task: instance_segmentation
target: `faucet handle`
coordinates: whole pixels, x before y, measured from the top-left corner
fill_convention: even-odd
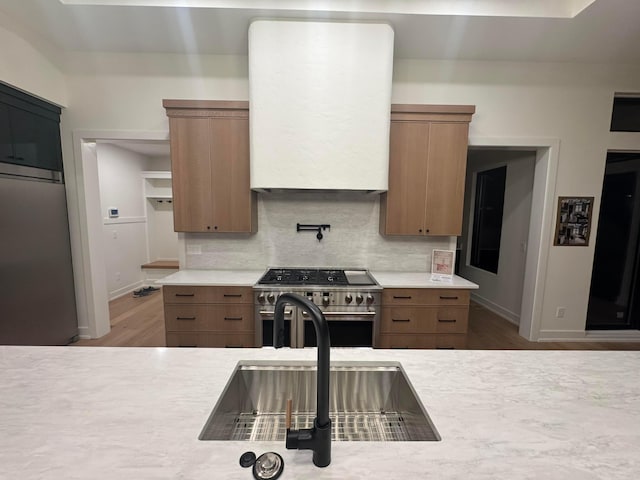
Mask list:
[[[286,405],[286,415],[285,426],[287,430],[291,429],[292,421],[292,399],[288,399]]]

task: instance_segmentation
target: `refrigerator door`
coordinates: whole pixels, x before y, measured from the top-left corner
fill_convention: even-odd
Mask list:
[[[65,192],[64,184],[0,176],[0,344],[29,345],[66,345],[78,334],[78,329]]]

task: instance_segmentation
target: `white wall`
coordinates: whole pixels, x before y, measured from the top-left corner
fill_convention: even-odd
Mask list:
[[[61,106],[67,105],[68,99],[66,80],[63,74],[52,58],[58,57],[56,53],[42,44],[39,39],[23,31],[14,31],[16,23],[0,12],[0,63],[0,81],[38,97]]]
[[[97,155],[101,208],[104,230],[104,252],[108,293],[110,300],[142,286],[143,276],[140,266],[148,261],[146,238],[146,224],[143,187],[141,173],[147,167],[147,158],[135,153],[107,143],[97,143]],[[120,217],[113,219],[108,217],[106,210],[111,207],[118,207]]]
[[[519,324],[525,270],[526,246],[528,236],[535,161],[535,152],[504,150],[483,150],[469,150],[466,179],[463,233],[459,245],[461,249],[460,275],[480,285],[477,291],[472,292],[474,299],[514,323]],[[506,165],[507,168],[498,270],[496,274],[469,265],[473,222],[474,178],[477,172]]]
[[[396,103],[470,104],[478,106],[471,125],[470,136],[475,139],[508,138],[524,139],[533,137],[556,139],[560,145],[554,195],[595,195],[598,210],[606,152],[609,141],[608,130],[614,91],[637,91],[640,87],[640,68],[631,66],[490,62],[450,62],[400,59],[395,61],[392,101]],[[64,141],[70,143],[71,131],[78,129],[115,130],[168,133],[168,124],[161,103],[162,98],[193,98],[243,100],[248,99],[247,58],[226,56],[129,55],[118,54],[74,54],[67,66],[70,97]],[[594,242],[585,248],[549,247],[549,253],[542,261],[546,267],[540,322],[541,336],[545,338],[583,338]],[[565,318],[555,320],[555,309],[560,305],[567,307]],[[555,205],[543,205],[550,217],[555,216]],[[73,156],[71,148],[65,148],[65,155]],[[550,235],[545,241],[551,245]]]

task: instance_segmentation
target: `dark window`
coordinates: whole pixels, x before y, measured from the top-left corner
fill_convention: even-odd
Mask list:
[[[611,124],[610,131],[629,132],[640,132],[640,97],[616,97],[614,101]]]
[[[498,269],[505,189],[506,172],[507,166],[501,167],[477,173],[471,256],[470,265],[490,272],[497,273]]]

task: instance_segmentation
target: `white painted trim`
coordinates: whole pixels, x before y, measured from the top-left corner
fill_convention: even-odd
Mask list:
[[[172,179],[172,172],[168,171],[142,171],[141,174],[142,178],[147,179]]]
[[[469,147],[504,147],[531,148],[537,151],[534,175],[534,182],[532,200],[532,205],[541,205],[540,214],[536,209],[532,209],[525,266],[525,272],[522,303],[519,328],[520,335],[531,341],[539,340],[541,334],[540,329],[544,295],[546,273],[553,228],[554,203],[560,143],[559,138],[539,137],[482,137],[470,136],[469,141]]]
[[[471,300],[479,304],[488,310],[503,318],[518,327],[520,318],[518,314],[495,303],[481,296],[475,292],[471,292]]]
[[[104,225],[122,224],[139,223],[147,223],[147,218],[143,216],[138,217],[121,217],[115,218],[103,217],[103,221]]]
[[[90,339],[93,338],[89,335],[87,326],[80,326],[78,329],[78,338],[81,339]]]
[[[640,148],[640,132],[610,132],[609,135],[608,151],[638,151]]]
[[[126,295],[131,292],[137,289],[142,288],[146,283],[142,280],[139,281],[120,288],[109,293],[109,301],[111,301]]]
[[[104,257],[102,213],[100,208],[99,187],[95,149],[95,140],[169,140],[169,131],[77,130],[76,130],[72,132],[75,165],[75,175],[78,180],[78,196],[79,224],[82,250],[81,255],[82,268],[86,288],[84,292],[87,309],[86,327],[80,327],[81,338],[99,338],[110,331],[110,323],[108,305],[108,291],[106,283],[105,261]],[[184,250],[184,241],[178,245]],[[183,258],[187,255],[181,252]]]
[[[580,342],[640,342],[640,330],[610,331],[599,331],[561,330],[541,330],[540,335],[539,342],[557,342],[561,341]]]

